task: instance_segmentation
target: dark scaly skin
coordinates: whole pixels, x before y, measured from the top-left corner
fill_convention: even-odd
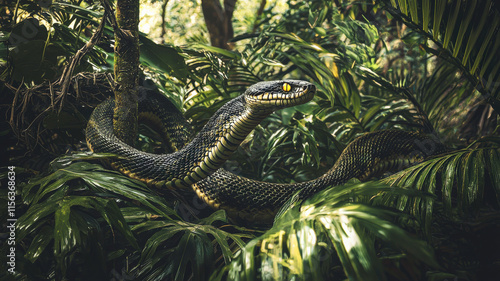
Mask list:
[[[242,219],[246,221],[271,222],[280,207],[290,199],[295,193],[300,191],[299,198],[306,198],[325,188],[343,184],[354,177],[362,181],[389,171],[397,171],[424,160],[428,156],[444,152],[444,147],[426,135],[415,132],[409,132],[398,130],[382,130],[363,135],[352,141],[343,151],[332,168],[322,176],[310,181],[293,184],[282,184],[263,182],[249,179],[235,175],[221,168],[210,177],[193,185],[193,189],[197,192],[198,196],[215,208],[225,209],[232,218]],[[215,185],[218,188],[210,188]]]
[[[116,154],[122,158],[111,163],[112,167],[133,178],[141,180],[149,184],[173,189],[180,188],[188,188],[194,183],[208,176],[217,170],[253,129],[257,125],[272,112],[279,109],[307,102],[313,98],[315,91],[315,86],[309,82],[296,80],[284,80],[257,83],[248,88],[244,94],[232,100],[219,109],[192,141],[178,151],[170,154],[153,154],[140,151],[126,144],[117,138],[113,132],[112,120],[114,104],[113,100],[108,100],[99,105],[92,114],[87,126],[86,135],[88,147],[94,152],[104,152]],[[157,105],[162,103],[162,96],[145,96],[140,97],[140,111],[157,110],[166,115],[166,110]],[[174,136],[170,138],[182,137],[182,131],[175,137],[175,130],[185,126],[174,121],[173,128],[167,129],[164,133],[168,135],[169,131],[174,131]]]
[[[113,166],[128,175],[158,187],[166,186],[170,188],[191,186],[198,196],[213,208],[226,210],[232,218],[261,223],[271,222],[279,208],[298,191],[301,198],[305,198],[324,188],[342,184],[352,178],[363,180],[393,170],[399,170],[422,161],[428,156],[444,152],[443,146],[426,135],[414,132],[395,130],[384,130],[366,134],[354,140],[347,146],[331,169],[321,177],[311,181],[294,184],[279,184],[256,181],[235,175],[223,169],[219,169],[214,173],[205,178],[190,184],[186,182],[181,185],[173,185],[169,173],[188,170],[190,164],[172,169],[172,155],[178,157],[178,153],[163,155],[148,154],[127,146],[115,138],[109,128],[104,131],[100,127],[107,127],[111,123],[102,123],[103,121],[110,122],[112,114],[112,101],[106,101],[88,123],[87,138],[89,147],[95,152],[112,152],[129,158],[120,162],[114,162]],[[161,128],[160,133],[171,142],[173,151],[183,146],[188,142],[190,134],[189,125],[180,112],[165,98],[151,99],[149,94],[145,94],[140,101],[139,110],[144,117],[156,127]],[[198,135],[203,140],[201,145],[196,139],[179,152],[188,155],[200,154],[189,150],[204,151],[199,148],[214,147],[202,144],[213,142],[220,133],[221,124],[232,119],[226,117],[241,114],[241,101],[234,100],[219,110]],[[165,158],[164,163],[152,171],[147,163],[159,158]],[[267,115],[271,111],[267,110],[261,115]],[[98,112],[104,109],[110,112]],[[100,118],[104,119],[96,122]]]

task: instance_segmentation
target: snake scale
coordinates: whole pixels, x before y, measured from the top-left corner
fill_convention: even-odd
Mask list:
[[[241,177],[220,168],[246,137],[263,119],[276,110],[308,102],[313,98],[316,90],[315,86],[308,82],[298,80],[264,81],[252,85],[241,95],[222,106],[209,120],[200,132],[189,142],[189,125],[182,115],[167,98],[153,91],[147,90],[140,91],[139,104],[140,115],[156,128],[160,128],[161,134],[176,152],[168,154],[154,154],[143,152],[119,140],[113,133],[113,113],[114,101],[110,99],[98,105],[90,117],[86,131],[87,146],[94,152],[104,152],[116,154],[121,157],[111,162],[112,167],[133,178],[138,179],[159,188],[180,189],[192,188],[201,199],[215,209],[225,209],[230,217],[253,222],[269,222],[283,204],[299,191],[300,197],[305,198],[326,187],[340,185],[352,178],[363,180],[390,170],[399,169],[421,161],[427,156],[441,152],[443,147],[424,134],[396,130],[383,130],[363,135],[351,142],[344,150],[332,168],[322,176],[310,181],[292,184],[282,184],[262,182]]]

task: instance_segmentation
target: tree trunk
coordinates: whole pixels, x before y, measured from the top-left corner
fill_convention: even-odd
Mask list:
[[[115,105],[113,122],[115,135],[120,139],[131,145],[134,143],[137,132],[137,117],[138,113],[137,100],[138,75],[139,53],[139,34],[138,30],[139,16],[139,0],[118,0],[116,7],[116,15],[118,27],[123,32],[115,33],[114,73],[117,85],[114,91],[115,95]]]
[[[205,20],[206,25],[210,36],[211,45],[214,46],[225,49],[230,49],[233,47],[228,44],[229,40],[233,38],[232,18],[234,10],[237,0],[224,0],[224,7],[222,7],[219,0],[202,0],[202,9]]]
[[[259,22],[259,19],[262,15],[265,7],[267,3],[267,0],[261,0],[261,2],[258,10],[256,19],[254,23],[254,25],[252,31],[253,32],[255,33],[256,30]]]
[[[165,44],[166,25],[166,8],[168,4],[169,0],[164,0],[163,5],[162,3],[161,17],[162,21],[161,30],[161,43],[164,44]]]

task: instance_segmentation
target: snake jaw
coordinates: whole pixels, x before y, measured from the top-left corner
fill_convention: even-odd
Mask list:
[[[317,88],[312,84],[308,82],[299,80],[283,80],[281,81],[260,82],[250,87],[244,94],[245,102],[251,111],[260,113],[267,114],[276,110],[297,105],[303,104],[309,101],[313,98]]]

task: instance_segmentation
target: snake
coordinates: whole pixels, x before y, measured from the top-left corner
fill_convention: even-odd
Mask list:
[[[169,99],[156,91],[143,89],[139,93],[139,118],[158,130],[160,134],[173,152],[161,154],[144,152],[118,139],[113,132],[113,119],[114,99],[108,99],[97,106],[92,113],[87,125],[86,134],[87,146],[95,153],[111,153],[119,156],[109,161],[112,168],[132,178],[142,181],[151,186],[173,190],[181,189],[194,191],[199,198],[214,209],[224,209],[230,218],[250,222],[270,222],[282,206],[296,194],[301,198],[306,198],[328,187],[340,185],[355,177],[362,181],[389,171],[396,170],[424,161],[428,157],[443,151],[442,145],[430,136],[422,133],[390,129],[367,133],[355,139],[346,146],[331,169],[318,178],[304,182],[287,184],[264,182],[243,177],[221,168],[224,163],[260,122],[276,110],[306,103],[312,99],[316,91],[314,84],[300,80],[261,81],[248,87],[243,94],[231,100],[218,109],[199,132],[190,140],[189,124],[180,112]]]

